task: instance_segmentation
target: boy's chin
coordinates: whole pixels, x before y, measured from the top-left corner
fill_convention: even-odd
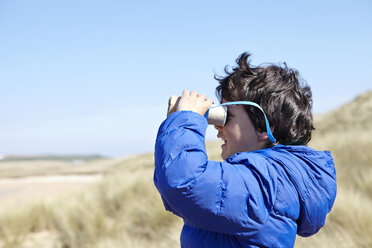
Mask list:
[[[227,156],[227,155],[223,150],[221,153],[221,157],[224,161],[225,160],[230,156]]]

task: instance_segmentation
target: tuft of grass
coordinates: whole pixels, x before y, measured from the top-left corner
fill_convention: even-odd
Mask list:
[[[121,173],[117,175],[109,176],[101,183],[97,185],[94,189],[82,193],[74,199],[70,199],[67,206],[57,211],[57,218],[55,218],[55,226],[56,230],[60,235],[60,241],[63,247],[91,247],[95,244],[115,243],[117,239],[127,243],[157,243],[166,238],[167,229],[173,226],[176,219],[172,214],[165,212],[158,195],[152,183],[152,170],[146,170],[140,169],[129,174]]]
[[[8,210],[5,213],[4,211],[0,213],[0,247],[19,247],[23,242],[30,234],[40,232],[40,231],[49,229],[51,226],[50,220],[52,219],[52,209],[47,205],[43,203],[38,203],[32,205],[14,209]]]

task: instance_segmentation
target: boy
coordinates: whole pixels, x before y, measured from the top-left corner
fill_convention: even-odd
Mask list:
[[[207,124],[204,114],[213,103],[203,95],[198,95],[195,91],[189,92],[185,90],[175,112],[168,117],[160,126],[155,147],[155,165],[154,182],[161,196],[166,209],[183,218],[184,226],[181,235],[181,247],[294,247],[296,235],[307,236],[315,234],[324,224],[327,213],[331,210],[336,194],[336,177],[333,159],[329,152],[316,151],[306,146],[310,139],[313,128],[311,108],[312,100],[310,88],[301,84],[298,72],[285,66],[269,65],[254,67],[248,63],[249,54],[243,53],[237,60],[237,65],[231,73],[226,70],[226,77],[216,78],[219,82],[216,92],[222,103],[233,104],[227,106],[228,117],[224,126],[214,126],[218,131],[218,137],[224,141],[221,156],[224,162],[210,161],[207,157],[204,138]],[[236,101],[250,101],[260,105],[264,113],[256,106],[232,103]],[[264,114],[272,125],[267,129]]]

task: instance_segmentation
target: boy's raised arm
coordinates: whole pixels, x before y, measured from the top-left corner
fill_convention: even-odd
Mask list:
[[[256,175],[247,166],[237,164],[233,165],[223,162],[209,161],[206,153],[204,137],[207,125],[206,119],[202,116],[190,111],[179,111],[169,116],[160,127],[155,148],[155,167],[154,182],[162,197],[166,209],[183,218],[186,224],[211,231],[237,235],[244,233],[257,231],[265,221],[268,215],[267,210],[272,201],[273,190],[269,188],[261,191],[262,187],[274,184],[267,184],[260,182]]]

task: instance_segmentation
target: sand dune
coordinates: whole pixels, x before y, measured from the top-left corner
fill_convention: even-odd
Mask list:
[[[39,201],[49,201],[82,189],[88,185],[98,182],[104,177],[100,174],[86,175],[64,175],[42,176],[37,176],[21,178],[6,178],[0,179],[0,199],[2,207],[7,207]]]

